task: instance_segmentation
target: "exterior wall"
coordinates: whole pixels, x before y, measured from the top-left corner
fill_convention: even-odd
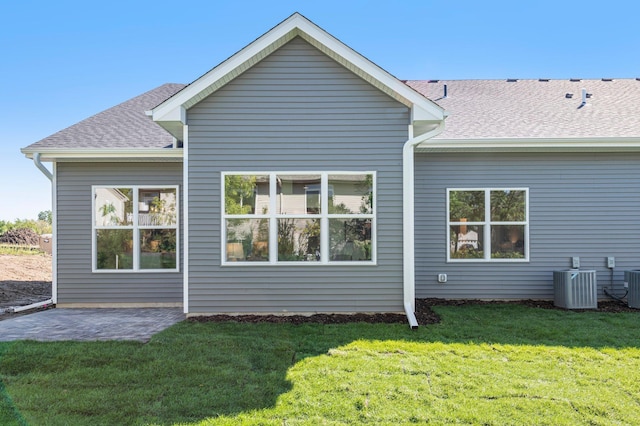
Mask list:
[[[180,185],[179,191],[182,192],[182,163],[57,163],[57,228],[58,304],[99,304],[103,305],[130,304],[180,304],[183,300],[183,285],[182,272],[149,273],[145,272],[126,273],[120,272],[111,273],[107,272],[92,273],[92,185]],[[179,249],[182,258],[183,249],[181,240]],[[182,206],[180,206],[180,219],[182,219]]]
[[[638,154],[573,153],[483,154],[419,154],[416,159],[416,294],[419,298],[548,299],[553,299],[553,271],[570,269],[572,256],[580,256],[581,269],[597,271],[600,297],[604,286],[610,286],[611,272],[606,266],[606,256],[614,256],[617,261],[613,276],[614,294],[623,295],[622,283],[624,270],[640,268],[640,222],[637,218],[640,207],[640,171]],[[446,189],[456,187],[478,188],[485,187],[529,187],[530,262],[525,263],[492,262],[488,263],[446,263]],[[436,279],[439,273],[448,273],[448,282],[440,285]]]
[[[189,137],[187,145],[189,160],[189,309],[190,313],[239,312],[367,312],[402,311],[402,146],[408,137],[409,110],[366,83],[297,37],[188,111]],[[221,175],[225,171],[377,171],[377,265],[277,265],[221,266]]]

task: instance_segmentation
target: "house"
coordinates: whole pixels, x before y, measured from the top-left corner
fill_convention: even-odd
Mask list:
[[[579,263],[582,268],[598,270],[599,288],[620,286],[624,269],[639,267],[640,225],[635,216],[640,209],[640,79],[607,80],[401,81],[296,13],[189,85],[166,84],[98,114],[22,149],[52,181],[54,210],[54,304],[75,307],[182,306],[188,315],[231,313],[404,312],[415,327],[414,298],[552,299],[552,272]],[[606,257],[616,257],[616,268],[607,269]],[[52,162],[51,172],[41,162]]]

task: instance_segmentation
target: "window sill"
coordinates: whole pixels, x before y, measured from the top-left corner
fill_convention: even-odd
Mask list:
[[[102,274],[113,274],[111,273],[117,274],[130,273],[134,274],[157,273],[163,273],[161,274],[170,273],[180,273],[180,269],[137,269],[139,270],[127,269],[111,270],[103,269],[93,269],[91,273]]]
[[[275,263],[267,262],[245,262],[240,261],[236,262],[222,262],[220,267],[257,267],[261,266],[266,267],[276,267],[280,266],[291,267],[289,266],[298,267],[307,267],[311,268],[315,266],[319,267],[344,266],[377,266],[377,262],[371,261],[333,262],[279,262]]]
[[[483,259],[448,259],[446,263],[528,263],[531,261],[528,259],[508,259],[490,259],[489,260]]]

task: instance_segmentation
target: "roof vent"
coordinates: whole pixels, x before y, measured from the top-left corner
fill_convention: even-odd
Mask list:
[[[506,82],[516,82],[519,80],[515,79],[507,79]]]
[[[436,79],[431,79],[433,80],[428,80],[428,83],[437,83],[440,81]]]
[[[549,82],[549,79],[541,78],[537,81],[544,82]]]
[[[565,98],[570,99],[574,96],[573,95],[572,93],[566,93],[565,96]]]
[[[568,81],[575,82],[579,82],[582,80],[578,78],[573,78]]]
[[[602,81],[605,82],[610,82],[614,80],[611,78],[602,78]]]
[[[448,93],[448,89],[447,84],[444,84],[443,87],[443,98],[447,98]]]
[[[578,107],[578,109],[583,108],[587,103],[587,98],[590,98],[590,94],[588,94],[586,88],[582,88],[581,90],[582,96],[581,104]]]

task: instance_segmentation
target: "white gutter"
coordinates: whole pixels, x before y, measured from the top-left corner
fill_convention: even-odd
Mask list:
[[[593,138],[491,138],[469,139],[442,139],[432,140],[418,147],[416,152],[454,152],[458,151],[467,152],[520,152],[524,151],[529,152],[632,152],[640,150],[640,137],[595,137]]]
[[[61,160],[70,161],[74,160],[91,161],[156,161],[160,160],[167,161],[182,161],[183,154],[181,149],[161,148],[116,149],[118,148],[106,149],[97,148],[77,149],[59,149],[43,148],[35,152],[31,150],[24,149],[20,151],[28,158],[35,158],[36,154],[41,159],[37,161],[56,161]]]
[[[415,314],[415,272],[414,223],[414,150],[417,145],[441,133],[444,129],[444,119],[432,130],[413,138],[413,127],[410,125],[410,139],[406,141],[403,147],[403,298],[405,311],[409,324],[412,329],[418,328],[418,323]]]

